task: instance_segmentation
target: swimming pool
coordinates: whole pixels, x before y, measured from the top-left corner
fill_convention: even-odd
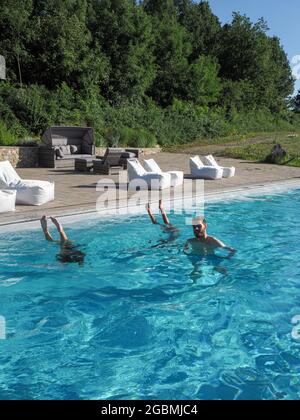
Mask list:
[[[232,260],[205,258],[199,272],[193,274],[193,261],[182,252],[185,240],[192,236],[191,227],[184,224],[184,216],[173,215],[172,219],[181,229],[180,239],[166,247],[153,247],[163,236],[158,227],[150,224],[146,215],[110,222],[89,221],[69,227],[67,232],[87,254],[84,266],[80,267],[76,264],[63,265],[56,259],[57,247],[44,241],[39,231],[5,233],[0,240],[0,313],[6,320],[7,340],[0,340],[0,399],[298,399],[300,395],[300,342],[292,338],[292,318],[300,313],[299,207],[300,191],[292,191],[286,194],[211,204],[205,209],[210,232],[240,251]]]

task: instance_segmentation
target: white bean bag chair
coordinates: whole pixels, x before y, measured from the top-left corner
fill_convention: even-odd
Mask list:
[[[214,180],[221,179],[223,175],[223,171],[221,168],[217,168],[210,166],[205,166],[199,157],[200,156],[197,156],[190,158],[190,168],[192,176],[201,179],[210,180]]]
[[[148,172],[144,169],[140,162],[136,159],[128,159],[127,162],[128,166],[128,170],[129,190],[137,190],[137,188],[141,189],[162,190],[171,187],[171,175],[166,173]]]
[[[164,172],[171,175],[171,187],[175,187],[179,186],[183,184],[184,177],[184,173],[181,171],[167,171],[169,172]],[[144,162],[145,166],[149,173],[150,172],[154,172],[162,174],[164,173],[154,159],[147,159],[149,160],[144,160]]]
[[[209,166],[211,166],[217,168],[221,168],[223,171],[223,178],[229,178],[234,177],[236,172],[236,168],[234,167],[222,167],[220,166],[212,155],[209,155],[204,157],[204,163]]]
[[[4,191],[0,190],[0,213],[12,212],[15,211],[16,197],[16,191]]]
[[[18,175],[8,160],[4,162],[0,162],[0,188],[7,190],[16,191],[16,204],[30,205],[35,206],[40,206],[46,203],[54,200],[54,192],[55,188],[54,183],[49,182],[45,181],[27,180],[22,180]]]

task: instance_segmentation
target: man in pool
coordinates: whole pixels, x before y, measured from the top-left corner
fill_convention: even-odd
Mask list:
[[[164,224],[160,224],[152,212],[150,205],[151,204],[147,204],[146,209],[153,224],[155,225],[159,225],[162,231],[168,235],[168,238],[165,240],[161,240],[158,246],[162,245],[163,244],[167,244],[176,240],[177,240],[180,234],[179,229],[174,225],[170,223],[168,216],[165,211],[163,207],[162,200],[160,200],[159,203],[159,209],[161,213],[163,220]]]
[[[60,236],[60,241],[55,241],[49,231],[48,226],[47,217],[45,214],[41,219],[41,224],[43,232],[47,241],[59,243],[60,245],[60,252],[57,256],[58,260],[63,263],[77,263],[82,266],[84,263],[85,254],[77,248],[77,246],[69,240],[62,226],[56,218],[50,217],[51,221],[55,226]]]
[[[204,272],[211,265],[213,269],[212,271],[223,276],[227,274],[227,268],[220,266],[220,261],[231,258],[237,251],[232,248],[227,246],[218,239],[207,234],[207,224],[204,217],[197,217],[192,220],[192,222],[194,237],[188,240],[186,243],[184,251],[193,264],[194,268],[190,275],[193,282],[196,283],[201,279],[205,279],[208,275]],[[229,251],[229,255],[224,257],[219,257],[215,252],[219,249],[223,249]],[[213,275],[212,279],[218,282],[218,278],[214,279]]]
[[[221,248],[229,251],[229,257],[233,256],[237,251],[233,248],[227,246],[222,242],[216,238],[207,234],[207,223],[204,217],[197,217],[192,220],[192,222],[194,237],[188,240],[185,246],[185,251],[187,254],[191,250],[191,254],[196,255],[204,256],[209,255],[214,255],[216,250]]]

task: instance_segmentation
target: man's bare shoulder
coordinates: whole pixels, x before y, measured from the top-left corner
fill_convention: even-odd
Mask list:
[[[194,243],[199,241],[195,238],[191,238],[187,240],[187,243]]]
[[[207,241],[213,245],[224,248],[225,247],[227,246],[221,241],[215,237],[211,236],[208,236],[207,239]]]

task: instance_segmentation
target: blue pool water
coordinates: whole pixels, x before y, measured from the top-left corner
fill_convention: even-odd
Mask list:
[[[158,227],[150,224],[146,216],[138,216],[109,223],[92,221],[77,224],[67,229],[69,236],[80,245],[86,254],[85,264],[81,268],[76,264],[63,265],[56,258],[58,250],[55,245],[44,241],[39,231],[5,234],[0,237],[0,314],[6,318],[7,340],[0,340],[0,398],[5,399],[263,399],[298,399],[300,395],[300,342],[292,338],[292,318],[300,313],[300,270],[299,249],[300,227],[299,223],[300,191],[294,191],[283,195],[262,197],[248,200],[210,204],[207,208],[208,231],[240,251],[233,259],[207,258],[202,261],[199,270],[193,274],[193,261],[182,252],[185,240],[192,236],[191,227],[184,224],[184,215],[173,215],[172,220],[181,230],[181,237],[169,246],[152,248],[163,236]]]

